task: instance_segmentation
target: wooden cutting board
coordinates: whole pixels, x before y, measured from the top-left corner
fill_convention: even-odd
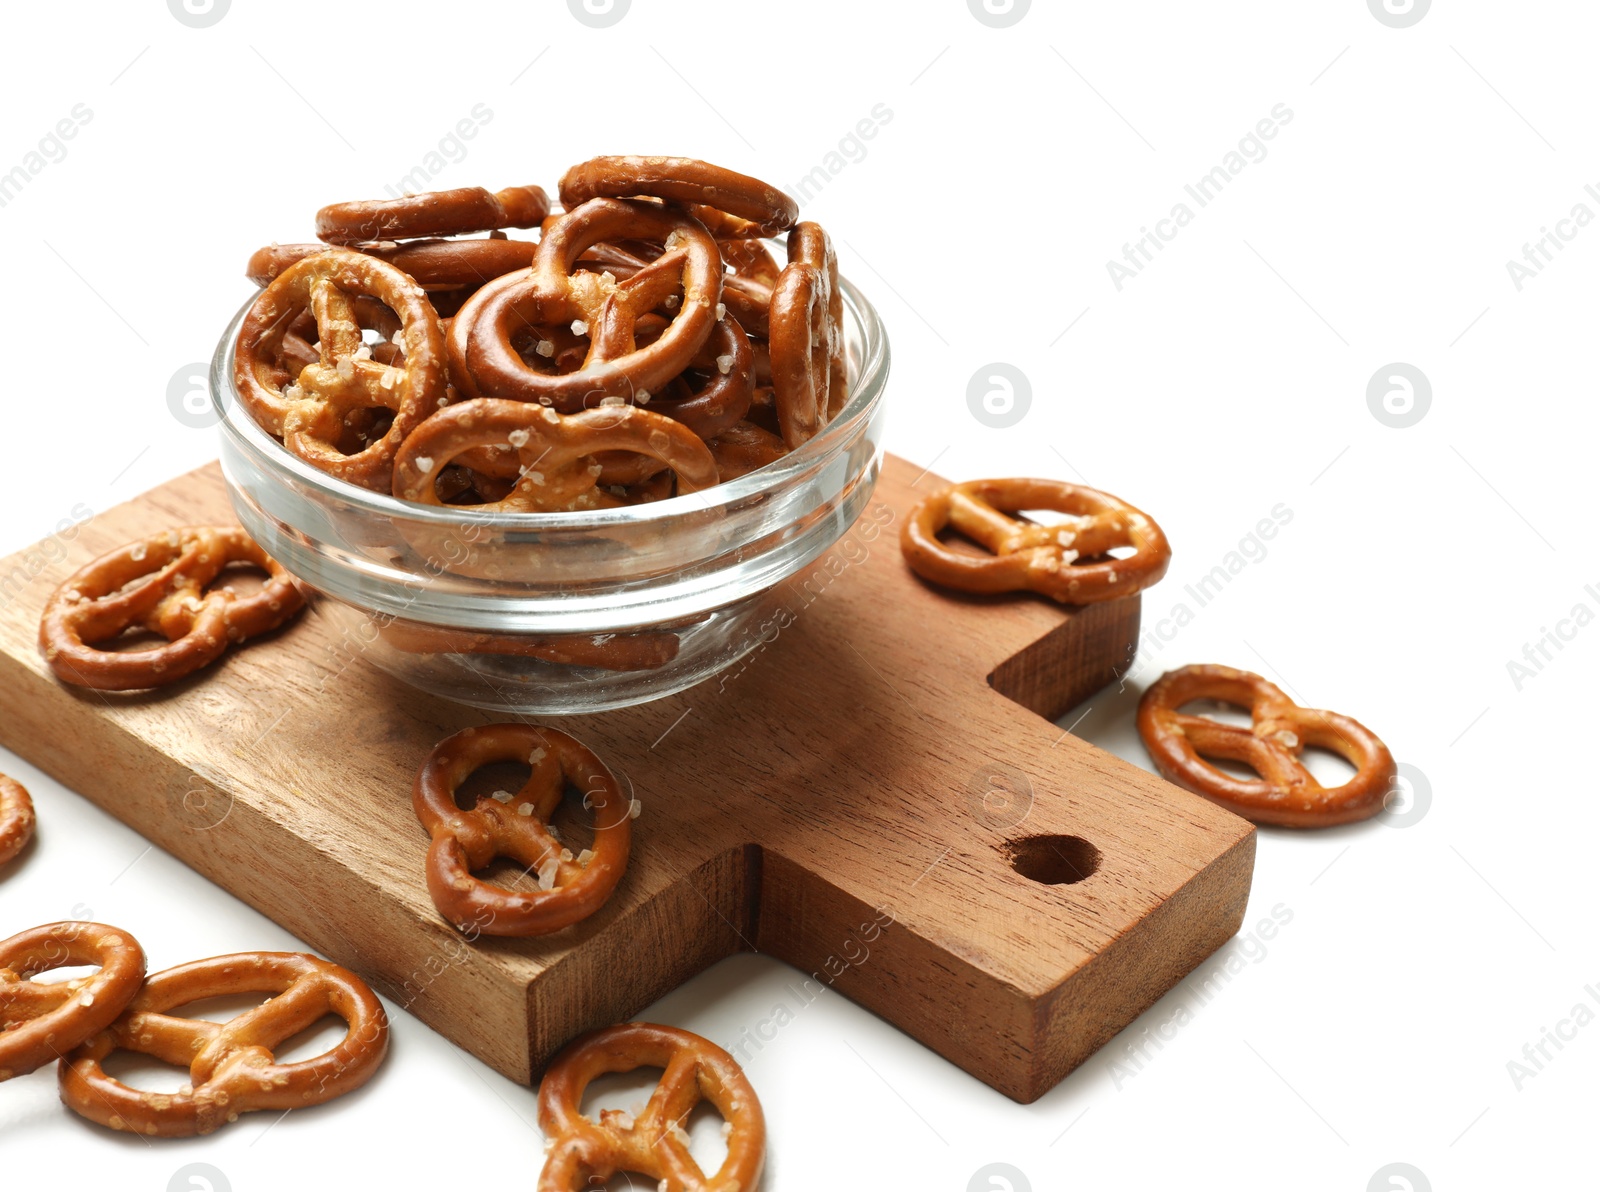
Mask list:
[[[625,778],[642,804],[630,869],[611,902],[588,922],[546,940],[465,942],[434,912],[421,873],[427,839],[409,809],[411,783],[424,756],[444,735],[496,717],[418,693],[350,655],[317,611],[192,680],[154,694],[107,695],[63,687],[48,674],[35,646],[39,609],[69,571],[119,544],[171,526],[232,521],[219,469],[207,466],[93,519],[68,546],[68,559],[37,570],[57,550],[24,552],[0,564],[21,590],[0,612],[0,741],[331,957],[368,977],[383,993],[509,1077],[530,1084],[563,1041],[588,1028],[624,1020],[719,959],[744,948],[770,953],[877,1013],[981,1080],[1021,1102],[1041,1096],[1238,930],[1249,892],[1256,840],[1251,825],[1065,733],[1050,720],[1110,681],[1130,661],[1138,633],[1138,597],[1071,612],[1037,597],[963,598],[926,587],[902,565],[897,532],[912,504],[941,481],[891,456],[869,509],[846,540],[786,585],[788,622],[770,642],[725,674],[657,704],[550,722],[583,738]]]

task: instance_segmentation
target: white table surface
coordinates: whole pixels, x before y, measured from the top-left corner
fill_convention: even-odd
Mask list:
[[[567,164],[607,151],[695,154],[792,187],[811,175],[805,212],[834,231],[845,268],[882,309],[896,350],[889,448],[953,478],[1028,473],[1088,480],[1157,514],[1177,548],[1169,579],[1147,595],[1142,680],[1191,660],[1234,663],[1375,727],[1432,791],[1423,813],[1319,834],[1263,830],[1246,933],[1215,959],[1227,978],[1179,987],[1035,1106],[1015,1105],[835,994],[798,1011],[747,1065],[772,1121],[769,1189],[1454,1188],[1573,1186],[1600,1074],[1600,971],[1590,874],[1600,825],[1590,762],[1600,587],[1592,486],[1600,157],[1593,132],[1595,11],[1575,0],[1517,7],[1462,0],[1392,28],[1362,4],[1034,4],[1009,28],[986,27],[961,2],[775,5],[640,0],[612,27],[586,28],[561,1],[436,4],[238,0],[209,28],[186,27],[160,2],[8,5],[0,100],[0,181],[7,364],[0,545],[12,551],[213,457],[213,433],[175,418],[167,400],[248,292],[242,263],[260,243],[309,239],[311,212],[336,198],[374,197],[421,165],[436,185],[553,183]],[[531,1091],[506,1081],[405,1014],[395,1014],[392,1058],[366,1092],[317,1110],[250,1117],[208,1139],[162,1143],[114,1136],[62,1110],[48,1070],[0,1085],[0,1158],[11,1184],[65,1189],[532,1186],[542,1154]],[[156,967],[232,950],[297,947],[291,936],[17,758],[0,760],[37,798],[40,841],[0,882],[0,932],[90,913],[137,933]],[[709,971],[646,1013],[728,1043],[794,1002],[784,965],[743,956]],[[1399,428],[1370,412],[1367,387],[1400,362],[1432,386],[1426,417]],[[1075,732],[1147,766],[1131,727],[1137,688],[1096,698]],[[1007,429],[983,424],[967,403],[1000,363],[1021,371],[1032,394],[1027,415]],[[1237,575],[1203,608],[1186,589],[1238,550]],[[1275,507],[1292,516],[1268,544],[1247,537]],[[1234,165],[1203,207],[1185,187]],[[1250,931],[1275,912],[1288,922],[1267,942]],[[438,148],[462,119],[476,135]]]

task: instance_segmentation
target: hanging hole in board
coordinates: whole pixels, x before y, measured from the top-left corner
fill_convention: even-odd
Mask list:
[[[1080,883],[1097,871],[1101,861],[1101,852],[1087,840],[1074,835],[1035,835],[1006,842],[1005,849],[1013,869],[1022,876],[1032,881],[1047,885],[1062,885]]]

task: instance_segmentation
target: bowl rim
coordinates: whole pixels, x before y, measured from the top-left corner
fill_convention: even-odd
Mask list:
[[[458,526],[467,522],[477,527],[519,533],[584,531],[672,522],[678,516],[700,515],[713,508],[742,506],[783,489],[853,439],[856,424],[869,419],[886,392],[891,354],[886,331],[874,306],[852,282],[842,276],[838,279],[845,305],[858,321],[865,343],[859,369],[847,405],[810,440],[781,459],[745,475],[701,491],[646,504],[570,512],[483,512],[475,506],[432,506],[410,502],[333,477],[295,455],[257,424],[238,396],[233,380],[236,342],[242,320],[261,292],[250,295],[230,320],[213,355],[209,372],[209,396],[222,432],[272,470],[287,473],[326,501],[338,502],[374,516],[437,526]]]

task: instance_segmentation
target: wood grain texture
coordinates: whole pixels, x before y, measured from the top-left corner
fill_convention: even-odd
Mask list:
[[[784,628],[735,668],[674,698],[602,715],[550,721],[592,745],[643,802],[630,869],[610,903],[590,921],[545,940],[464,942],[433,910],[421,872],[427,839],[409,810],[410,785],[424,756],[443,736],[493,717],[416,692],[368,665],[315,609],[298,624],[231,654],[207,673],[153,695],[108,695],[64,688],[48,674],[34,644],[39,612],[51,588],[88,559],[160,527],[232,520],[218,469],[204,468],[94,519],[67,545],[68,558],[38,571],[25,552],[0,564],[14,595],[0,612],[0,741],[292,931],[509,1077],[530,1083],[561,1043],[585,1029],[624,1020],[717,960],[741,949],[763,949],[871,1009],[988,1084],[1023,1102],[1039,1097],[1238,930],[1250,886],[1255,838],[1251,825],[1071,736],[1049,721],[1124,668],[1138,636],[1138,597],[1072,612],[1033,596],[975,599],[940,592],[915,579],[899,558],[897,530],[911,504],[940,481],[890,457],[868,513],[836,548],[786,585]],[[1098,869],[1074,884],[1041,884],[1017,870],[1082,863],[1066,836],[1098,849]]]

